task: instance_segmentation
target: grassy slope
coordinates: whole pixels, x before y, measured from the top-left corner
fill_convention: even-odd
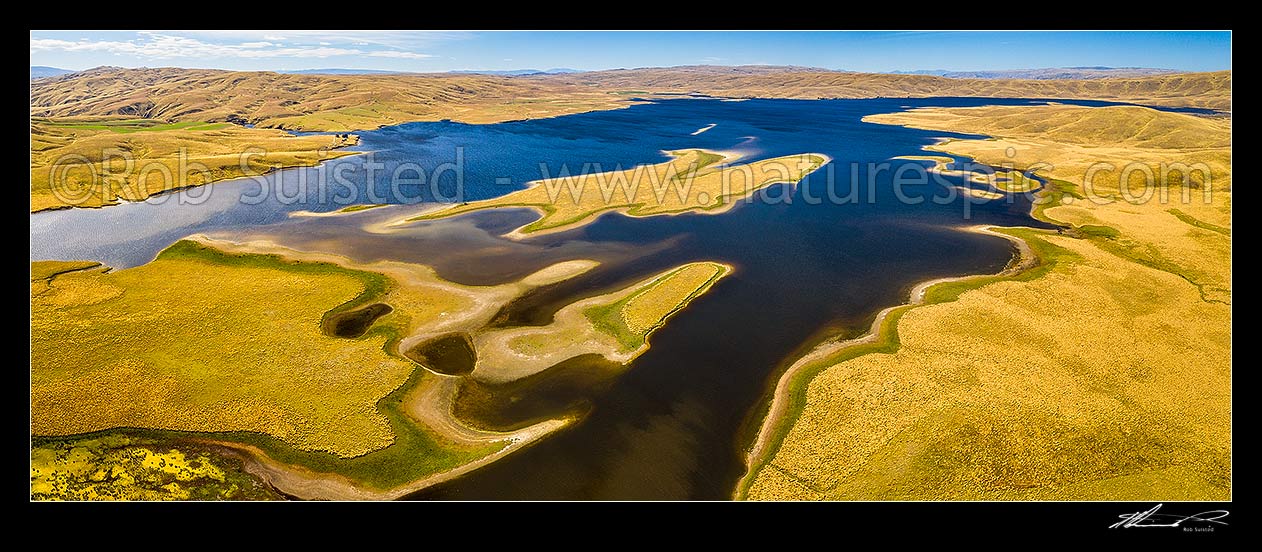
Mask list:
[[[78,440],[49,436],[91,432],[164,442],[205,434],[258,446],[278,461],[342,474],[376,488],[386,488],[458,466],[498,450],[503,443],[461,448],[418,426],[403,410],[401,399],[427,372],[386,352],[411,321],[403,311],[384,317],[361,338],[350,340],[324,336],[319,329],[324,315],[392,296],[394,285],[384,276],[321,262],[291,262],[271,255],[229,254],[186,240],[173,245],[149,264],[108,274],[77,272],[53,278],[53,292],[33,299],[32,344],[32,431],[44,445]],[[420,302],[442,306],[444,299],[432,297]],[[42,263],[33,263],[33,272],[46,273]],[[71,285],[68,275],[83,275]],[[75,346],[64,346],[69,334]]]
[[[32,384],[33,432],[40,434],[78,434],[116,426],[158,427],[191,431],[249,430],[273,434],[297,445],[355,456],[387,445],[394,439],[384,418],[372,405],[406,380],[412,366],[383,352],[384,335],[350,341],[324,335],[316,323],[326,312],[366,294],[380,295],[390,283],[384,277],[325,264],[284,262],[264,257],[232,257],[189,242],[178,242],[149,264],[117,271],[83,270],[53,277],[49,291],[32,299]],[[316,392],[329,395],[313,401]]]
[[[351,153],[327,150],[355,143],[356,137],[318,136],[293,136],[278,130],[244,128],[226,124],[191,121],[163,124],[151,120],[94,117],[66,119],[33,119],[31,126],[31,211],[77,206],[96,207],[114,204],[120,200],[137,201],[168,190],[226,179],[261,174],[283,167],[314,165],[324,160]],[[258,147],[265,153],[246,157],[242,168],[242,154]],[[116,158],[126,154],[133,160],[129,165]],[[54,193],[54,183],[61,192],[60,196]]]
[[[1076,225],[1068,236],[1028,230],[1008,230],[1026,240],[1042,261],[1038,268],[1011,279],[948,284],[930,289],[929,306],[897,311],[882,328],[879,343],[845,351],[810,367],[793,383],[790,420],[771,435],[773,458],[758,458],[740,493],[754,499],[1222,499],[1230,496],[1230,323],[1230,287],[1207,290],[1187,277],[1194,268],[1213,268],[1229,282],[1230,236],[1182,220],[1158,204],[1099,205],[1078,200],[1084,160],[1202,160],[1214,167],[1216,196],[1209,204],[1183,205],[1230,232],[1230,165],[1218,163],[1229,123],[1122,108],[1034,108],[965,110],[922,110],[872,119],[935,129],[998,134],[999,140],[953,141],[940,148],[1000,165],[1009,146],[1017,149],[1015,166],[1025,169],[1038,156],[1061,162],[1039,173],[1055,178],[1045,195],[1055,200],[1035,210],[1038,217]],[[1110,182],[1100,181],[1098,189],[1109,193]]]
[[[673,152],[673,160],[654,165],[642,165],[630,170],[583,174],[534,182],[531,186],[496,198],[456,205],[416,217],[410,220],[436,219],[479,210],[512,207],[532,207],[542,211],[543,216],[519,230],[523,233],[559,230],[583,224],[606,212],[621,211],[633,216],[646,216],[687,212],[721,212],[763,187],[780,182],[796,182],[825,163],[825,157],[817,154],[805,154],[768,159],[741,165],[721,166],[722,155],[700,150]]]

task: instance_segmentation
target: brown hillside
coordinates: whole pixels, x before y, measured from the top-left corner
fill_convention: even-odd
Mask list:
[[[101,68],[62,77],[38,80],[31,85],[31,115],[45,117],[124,115],[173,121],[234,121],[287,129],[347,131],[412,121],[452,119],[476,124],[626,107],[629,93],[696,93],[733,97],[807,98],[920,97],[941,96],[1032,97],[1117,100],[1165,106],[1188,106],[1230,110],[1231,72],[1178,74],[1136,78],[1080,80],[1025,80],[957,79],[928,76],[851,73],[792,67],[693,67],[621,70],[577,74],[522,77],[434,74],[388,75],[292,75],[275,73],[163,68],[155,69]]]
[[[787,68],[778,71],[760,67],[690,66],[686,67],[619,70],[556,76],[549,79],[579,83],[611,90],[634,89],[663,93],[699,93],[720,96],[787,98],[807,98],[924,97],[939,96],[1018,97],[1116,100],[1164,106],[1197,107],[1230,110],[1231,71],[1179,74],[1129,78],[1054,80],[964,79],[929,76],[840,72],[799,68]]]

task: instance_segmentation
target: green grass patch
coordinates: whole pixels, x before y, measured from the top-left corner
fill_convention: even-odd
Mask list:
[[[372,209],[379,207],[385,206],[387,204],[362,204],[360,205],[353,205],[340,209],[339,212],[345,213],[349,213],[362,211]]]
[[[1083,235],[1091,237],[1095,237],[1109,239],[1115,239],[1120,236],[1120,232],[1113,227],[1101,225],[1082,225],[1076,227],[1076,230]]]
[[[1176,217],[1181,221],[1192,226],[1220,234],[1229,237],[1231,236],[1231,229],[1205,222],[1195,218],[1177,209],[1172,208],[1167,211]]]
[[[210,123],[202,121],[188,121],[172,123],[164,123],[150,119],[128,119],[129,120],[73,121],[64,121],[48,122],[49,126],[64,128],[111,131],[117,133],[131,133],[143,131],[191,130],[196,131],[216,130],[232,126],[228,123]]]
[[[583,313],[597,329],[616,338],[625,350],[635,350],[643,345],[645,336],[631,331],[626,325],[623,319],[622,310],[635,294],[633,294],[607,305],[596,306],[584,310]]]

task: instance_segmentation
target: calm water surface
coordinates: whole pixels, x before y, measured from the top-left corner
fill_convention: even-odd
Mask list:
[[[291,247],[339,253],[361,261],[391,259],[431,264],[446,278],[470,284],[492,284],[514,279],[561,260],[598,259],[603,265],[582,277],[538,290],[500,313],[500,324],[543,324],[563,304],[607,291],[684,262],[713,259],[735,265],[736,271],[650,337],[652,348],[623,371],[576,361],[513,391],[531,401],[482,420],[488,425],[505,425],[571,410],[586,413],[581,421],[538,444],[452,482],[414,495],[419,499],[724,499],[741,474],[742,424],[765,395],[780,363],[821,335],[863,331],[880,308],[902,302],[913,284],[930,278],[1000,271],[1013,254],[1005,239],[957,231],[974,224],[1035,225],[1023,200],[900,203],[894,193],[890,175],[907,161],[890,160],[950,134],[863,123],[862,116],[910,107],[1032,103],[1028,100],[936,98],[875,100],[667,100],[622,110],[483,126],[450,123],[413,123],[362,133],[361,155],[331,161],[321,168],[289,169],[258,180],[242,179],[107,209],[61,211],[31,215],[31,259],[94,259],[119,268],[143,264],[176,239],[195,233],[234,239],[270,238]],[[807,152],[828,153],[835,161],[797,186],[777,185],[726,214],[633,218],[607,214],[581,229],[514,242],[499,235],[533,219],[531,212],[509,209],[416,224],[391,235],[365,231],[362,226],[419,209],[415,203],[492,198],[559,171],[663,161],[663,151],[694,147],[738,151],[752,159]],[[290,217],[294,211],[330,212],[345,206],[334,199],[353,192],[361,203],[403,203],[337,218]],[[403,163],[417,163],[427,174],[426,182],[391,188],[386,177]],[[927,184],[904,189],[914,197],[947,196],[947,187]],[[315,183],[320,172],[340,174],[345,184],[321,190]],[[811,201],[850,193],[855,185],[862,193],[858,202]],[[868,163],[887,163],[892,167],[875,175],[868,198]],[[282,191],[254,202],[264,188]],[[854,182],[850,164],[861,164]]]

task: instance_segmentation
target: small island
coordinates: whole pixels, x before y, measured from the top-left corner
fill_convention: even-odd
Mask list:
[[[673,159],[654,165],[639,165],[632,169],[576,175],[535,181],[527,188],[492,199],[453,205],[396,221],[391,225],[402,225],[410,222],[443,218],[481,210],[516,207],[533,209],[541,214],[540,218],[511,232],[508,236],[518,238],[533,234],[562,231],[580,226],[607,212],[619,212],[636,217],[690,213],[717,214],[730,210],[738,200],[750,197],[760,189],[779,183],[796,183],[831,160],[825,154],[809,153],[778,157],[737,165],[726,164],[736,159],[734,154],[695,149],[665,152]]]

